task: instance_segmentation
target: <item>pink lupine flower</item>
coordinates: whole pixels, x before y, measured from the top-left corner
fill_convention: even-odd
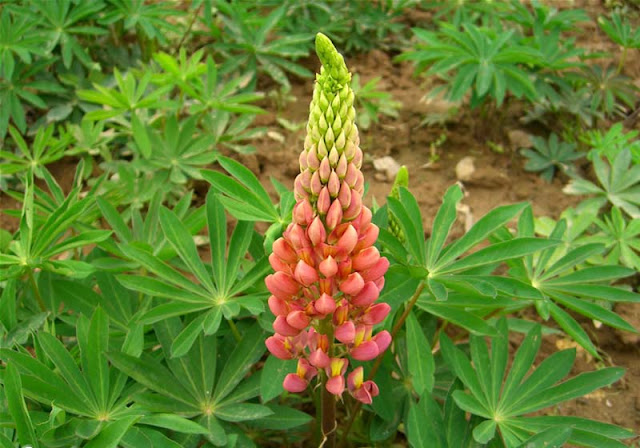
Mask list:
[[[390,312],[390,305],[378,301],[389,263],[374,246],[380,229],[372,221],[372,212],[363,204],[364,178],[361,169],[363,158],[357,127],[355,123],[354,94],[350,86],[351,77],[342,57],[324,35],[319,34],[316,40],[316,49],[323,65],[315,84],[304,147],[299,157],[300,173],[294,181],[295,204],[292,214],[292,222],[274,244],[268,261],[275,272],[264,279],[271,294],[268,301],[269,308],[275,317],[273,324],[275,334],[266,340],[267,349],[279,359],[298,359],[297,371],[286,376],[283,386],[288,392],[303,392],[318,373],[326,378],[325,387],[328,392],[339,397],[348,385],[349,393],[362,403],[369,403],[379,392],[373,381],[363,381],[364,369],[360,366],[352,371],[345,382],[349,361],[346,356],[359,361],[369,361],[385,352],[392,339],[386,330],[373,335],[374,326],[382,322]]]
[[[348,376],[347,383],[349,392],[354,398],[365,404],[372,404],[372,398],[379,394],[379,390],[376,384],[372,381],[363,381],[364,377],[362,366],[355,368]]]

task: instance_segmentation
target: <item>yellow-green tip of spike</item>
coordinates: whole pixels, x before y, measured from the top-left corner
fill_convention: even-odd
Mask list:
[[[404,165],[402,166],[401,166],[397,174],[394,182],[394,186],[407,188],[409,184],[409,175],[407,167]]]
[[[402,187],[408,188],[409,182],[409,175],[407,167],[403,165],[399,170],[396,175],[390,194],[393,197],[397,199],[399,198],[399,188]]]
[[[325,72],[341,86],[343,86],[351,80],[351,75],[348,70],[343,57],[338,51],[330,39],[325,35],[321,33],[317,33],[315,42],[316,52],[324,68]]]

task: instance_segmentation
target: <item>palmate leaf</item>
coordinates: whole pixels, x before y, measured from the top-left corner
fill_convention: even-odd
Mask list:
[[[381,243],[388,248],[399,263],[405,266],[411,276],[425,280],[433,296],[438,300],[446,300],[449,289],[474,289],[480,294],[495,297],[498,289],[491,283],[495,280],[490,274],[501,262],[526,256],[556,245],[560,242],[550,239],[545,240],[528,237],[517,238],[506,241],[495,243],[469,254],[475,248],[511,220],[527,206],[523,203],[504,206],[496,208],[483,217],[462,237],[443,248],[456,217],[455,209],[462,196],[459,186],[453,186],[446,193],[442,206],[436,215],[430,239],[425,245],[421,214],[415,199],[406,188],[400,188],[400,200],[388,198],[389,211],[396,217],[406,239],[404,247],[389,233],[381,231]],[[508,280],[501,281],[503,290]]]
[[[189,349],[199,333],[213,334],[219,327],[222,317],[229,319],[238,314],[242,305],[253,311],[260,311],[264,308],[260,301],[256,310],[256,299],[267,295],[260,289],[256,290],[254,286],[270,268],[266,256],[251,264],[243,262],[253,236],[253,223],[241,221],[236,225],[227,249],[226,220],[223,207],[214,191],[208,194],[205,207],[207,218],[212,258],[210,270],[201,259],[191,234],[175,213],[163,207],[159,212],[159,221],[167,240],[179,258],[182,270],[178,270],[170,264],[134,244],[120,244],[120,249],[124,255],[138,263],[155,276],[121,275],[117,278],[125,287],[157,298],[170,300],[154,307],[141,316],[141,321],[147,323],[157,322],[166,317],[184,315],[199,311],[205,311],[188,324],[175,342],[173,356],[183,355]],[[197,282],[186,275],[183,271],[193,276]]]
[[[560,142],[557,135],[554,132],[547,141],[539,137],[533,137],[533,149],[524,149],[522,152],[528,160],[524,167],[526,171],[541,172],[541,177],[549,183],[553,178],[557,168],[564,172],[573,172],[572,166],[572,162],[580,158],[584,157],[584,154],[575,151],[576,145],[568,142]]]
[[[76,337],[79,349],[71,352],[54,336],[42,330],[35,339],[37,359],[24,352],[4,349],[0,351],[0,357],[19,372],[23,390],[25,396],[44,405],[67,413],[68,419],[48,426],[38,425],[38,440],[45,442],[52,440],[64,440],[71,445],[80,443],[82,439],[91,440],[90,444],[98,447],[103,440],[119,439],[137,419],[136,414],[127,406],[131,403],[130,394],[125,392],[126,376],[109,368],[104,352],[108,348],[110,336],[107,315],[98,307],[90,319],[82,315],[78,316]],[[126,341],[122,348],[123,352],[130,352],[130,345]]]
[[[20,276],[36,269],[52,272],[56,272],[69,277],[84,278],[94,271],[94,267],[85,261],[62,256],[77,248],[102,242],[110,236],[111,232],[107,230],[96,230],[83,222],[95,209],[95,197],[92,193],[82,197],[81,186],[74,182],[76,185],[65,198],[60,187],[43,167],[44,178],[54,199],[49,198],[42,190],[34,187],[34,178],[31,170],[25,178],[26,188],[22,196],[23,204],[22,215],[20,219],[20,229],[9,246],[9,253],[0,257],[0,266],[9,266],[10,268],[0,272],[0,279],[6,276]],[[75,181],[79,178],[83,165],[81,161],[76,172]],[[69,236],[69,228],[76,232],[76,236]],[[42,204],[43,197],[50,202]]]
[[[605,246],[607,252],[597,259],[596,263],[622,265],[640,272],[640,219],[636,218],[627,222],[621,211],[618,207],[612,207],[610,215],[606,215],[594,222],[600,230],[598,233],[585,237],[583,241],[588,242],[599,243]]]
[[[533,435],[555,429],[537,437],[539,439],[568,437],[570,442],[592,447],[610,446],[615,447],[625,446],[618,440],[630,437],[634,434],[621,428],[584,419],[557,417],[526,417],[525,415],[589,393],[601,387],[608,386],[622,377],[624,370],[619,368],[604,368],[597,371],[584,373],[570,379],[561,381],[570,370],[575,357],[575,350],[566,350],[555,353],[538,365],[534,371],[529,374],[541,342],[541,329],[536,325],[526,336],[516,353],[510,369],[506,372],[508,353],[508,331],[505,319],[498,321],[499,337],[492,338],[490,352],[483,338],[471,335],[471,360],[443,334],[440,339],[444,357],[468,391],[458,390],[452,393],[456,403],[462,410],[483,417],[484,421],[474,428],[473,438],[480,443],[487,443],[495,437],[498,430],[506,448],[518,447]],[[565,427],[572,429],[570,439],[564,432]]]
[[[398,59],[413,60],[419,73],[429,67],[427,74],[436,74],[448,80],[447,89],[448,97],[454,101],[460,100],[470,89],[473,93],[472,104],[478,104],[488,96],[492,97],[499,106],[503,101],[507,92],[519,97],[535,98],[537,94],[526,70],[520,67],[525,64],[534,65],[539,63],[539,52],[531,47],[518,45],[514,40],[514,30],[498,32],[488,28],[480,28],[470,23],[465,23],[462,30],[455,25],[441,23],[438,32],[432,32],[417,28],[412,30],[420,42],[417,48],[401,55]]]
[[[567,308],[573,311],[616,328],[632,332],[638,332],[633,326],[602,304],[620,302],[640,302],[640,295],[608,285],[619,279],[633,275],[635,270],[615,265],[603,265],[583,268],[582,264],[603,253],[604,245],[585,240],[586,244],[575,247],[569,246],[551,247],[543,251],[536,257],[530,255],[518,260],[514,260],[507,262],[511,266],[510,275],[520,282],[529,284],[543,295],[542,300],[522,300],[518,306],[520,308],[534,304],[539,314],[545,319],[552,317],[563,330],[595,357],[599,357],[598,351],[587,334],[573,317],[562,308]],[[531,210],[521,216],[519,228],[520,235],[529,234],[533,231],[533,216]],[[566,219],[560,219],[550,232],[549,237],[556,239],[566,239],[567,223]]]
[[[617,154],[610,164],[598,156],[593,158],[593,166],[599,185],[581,178],[573,179],[564,189],[564,193],[579,195],[583,194],[594,195],[603,205],[607,202],[620,208],[633,218],[640,218],[640,164],[631,165],[631,154],[629,149],[625,148]]]
[[[253,375],[245,380],[245,375],[265,351],[264,334],[257,323],[244,328],[242,340],[236,344],[228,357],[222,358],[217,336],[205,336],[200,334],[185,355],[179,358],[171,357],[173,342],[185,328],[178,318],[167,318],[153,326],[162,348],[166,365],[146,354],[139,358],[119,352],[108,353],[108,357],[114,366],[145,387],[149,391],[136,395],[137,404],[150,411],[159,411],[164,414],[153,416],[155,425],[186,433],[202,433],[202,427],[207,428],[206,436],[216,443],[226,439],[225,431],[217,419],[229,422],[260,419],[274,413],[271,409],[250,401],[259,394],[260,375]],[[172,421],[166,413],[188,415],[192,423],[181,420]],[[218,369],[217,362],[218,358],[225,359],[225,364]],[[141,423],[150,424],[144,418]]]
[[[216,6],[220,12],[220,17],[224,25],[223,41],[214,43],[214,48],[225,56],[226,60],[221,70],[224,74],[234,72],[241,67],[244,71],[252,74],[252,84],[255,84],[258,72],[263,72],[280,84],[288,86],[287,72],[303,77],[311,77],[311,73],[307,69],[292,61],[308,55],[312,35],[300,33],[283,36],[277,36],[278,26],[287,11],[286,4],[273,10],[266,16],[256,9],[251,10],[240,3],[230,3],[222,1],[216,1]],[[247,26],[248,22],[256,26]]]

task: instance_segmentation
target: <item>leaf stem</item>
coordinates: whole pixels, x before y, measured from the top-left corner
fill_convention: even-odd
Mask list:
[[[228,323],[230,327],[232,333],[237,342],[239,342],[243,339],[237,327],[233,321],[233,319],[228,319]]]
[[[188,35],[190,34],[194,24],[201,11],[203,7],[205,2],[203,1],[198,7],[194,13],[189,23],[187,28],[178,44],[175,48],[174,53],[175,54],[180,50],[184,43]]]
[[[36,299],[41,310],[41,311],[46,312],[47,310],[39,290],[39,288],[36,281],[33,273],[33,269],[29,268],[28,274],[30,282],[32,286],[34,293],[34,295]]]
[[[391,339],[394,340],[397,334],[402,327],[413,307],[417,301],[425,286],[424,282],[422,281],[407,304],[404,311],[392,328],[391,335]],[[347,446],[347,438],[351,428],[362,406],[362,402],[358,401],[351,414],[344,430],[341,443],[341,446]],[[383,360],[383,356],[379,356],[375,361],[368,376],[368,380],[373,380]]]

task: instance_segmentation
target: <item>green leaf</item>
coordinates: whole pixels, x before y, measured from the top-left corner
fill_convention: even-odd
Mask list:
[[[139,383],[152,390],[186,404],[192,405],[191,396],[173,377],[168,369],[149,357],[145,355],[141,359],[119,352],[111,352],[106,354],[111,363],[117,368]]]
[[[204,304],[209,303],[209,307],[212,302],[210,298],[203,289],[199,294],[195,294],[182,288],[174,286],[156,278],[131,275],[118,275],[116,278],[125,288],[155,297],[159,297],[192,304]]]
[[[87,377],[90,384],[95,395],[98,407],[103,410],[107,410],[108,402],[110,381],[109,368],[104,352],[108,350],[109,338],[109,331],[108,318],[99,306],[94,313],[90,322],[86,342],[82,343],[79,336],[78,341],[82,349],[84,348],[83,358],[86,359],[86,365],[83,364],[83,372]]]
[[[9,413],[15,425],[19,441],[21,445],[25,446],[29,445],[35,448],[39,447],[38,441],[36,437],[35,430],[25,403],[22,388],[22,383],[17,369],[13,363],[9,363],[6,368],[3,379],[4,389],[7,401]]]
[[[216,290],[210,275],[199,256],[196,246],[190,233],[174,212],[166,208],[161,207],[159,216],[161,225],[167,239],[193,274],[207,290],[213,293]]]
[[[233,177],[237,179],[257,197],[265,209],[274,208],[269,195],[254,174],[247,168],[235,160],[225,157],[221,157],[217,160],[223,168],[230,173]]]
[[[314,418],[310,415],[293,408],[272,404],[267,407],[272,411],[271,415],[257,419],[247,423],[251,426],[262,429],[283,430],[287,430],[308,424]]]
[[[153,414],[153,415],[142,417],[138,422],[138,424],[148,425],[162,428],[185,434],[208,434],[208,429],[192,421],[180,416],[173,414]]]
[[[143,122],[138,116],[137,112],[133,111],[131,115],[131,120],[133,136],[134,140],[142,155],[145,159],[149,159],[151,157],[152,153],[151,143],[146,126]]]
[[[482,444],[486,444],[494,437],[496,428],[496,422],[493,420],[486,420],[474,428],[473,432],[473,436],[476,441]]]
[[[140,417],[138,416],[128,416],[118,420],[107,423],[98,436],[85,445],[85,448],[117,448],[121,440],[129,429]]]
[[[211,263],[214,280],[217,286],[220,291],[226,291],[226,276],[227,264],[225,261],[225,255],[227,244],[227,233],[226,218],[223,205],[219,201],[213,189],[208,192],[206,199],[206,205],[207,221],[211,251]],[[243,254],[237,256],[245,255]]]
[[[428,394],[421,398],[420,403],[411,402],[406,423],[407,429],[407,436],[409,443],[412,448],[447,448],[443,445],[444,435],[444,429],[441,420],[439,421],[434,415],[433,404],[440,413],[436,403],[428,403],[434,399]]]
[[[254,324],[247,330],[238,344],[230,356],[222,372],[216,385],[213,397],[214,402],[220,403],[238,384],[243,378],[246,373],[261,356],[265,350],[264,340],[265,338],[263,332],[258,324]]]
[[[539,251],[558,245],[561,241],[533,238],[516,238],[511,240],[493,244],[485,248],[479,250],[465,257],[458,261],[446,266],[439,267],[437,273],[444,274],[473,268],[516,258],[520,258]]]
[[[583,373],[556,386],[545,390],[534,396],[528,399],[526,404],[520,408],[520,413],[529,413],[558,403],[576,398],[590,393],[599,388],[610,385],[620,379],[624,374],[625,370],[622,368],[611,367],[595,371]]]
[[[494,209],[481,218],[466,234],[455,242],[446,247],[444,252],[434,267],[432,267],[432,271],[438,271],[452,262],[458,257],[472,248],[482,241],[499,228],[506,224],[526,207],[526,203],[516,204],[498,207]]]
[[[186,278],[175,270],[164,263],[159,258],[148,252],[135,247],[131,245],[118,245],[122,252],[129,258],[139,263],[149,271],[155,274],[161,278],[170,282],[196,295],[202,295],[202,288]]]
[[[257,404],[249,403],[230,403],[232,404],[227,404],[215,409],[215,415],[222,420],[233,422],[237,422],[254,420],[268,416],[273,414],[273,411],[269,407]]]
[[[38,341],[43,351],[52,361],[59,370],[62,376],[72,389],[78,398],[80,398],[91,408],[95,411],[98,411],[95,399],[85,376],[83,376],[73,358],[61,342],[49,333],[42,332],[38,334]]]
[[[187,325],[183,329],[173,340],[170,352],[172,358],[178,358],[187,354],[193,345],[196,339],[203,331],[203,322],[209,314],[202,314],[194,319]]]
[[[547,302],[548,304],[550,313],[553,318],[564,331],[579,344],[590,354],[596,358],[600,359],[597,349],[590,339],[588,335],[576,320],[570,315],[555,304],[551,302]]]
[[[437,259],[440,255],[443,246],[456,218],[456,207],[463,196],[462,191],[457,184],[450,187],[445,193],[442,204],[437,213],[432,226],[432,234],[428,242],[427,251],[427,261],[426,265],[430,270],[435,264]]]
[[[425,392],[430,394],[434,385],[434,380],[435,364],[430,345],[421,328],[415,315],[411,312],[408,316],[406,322],[408,367],[414,389],[418,395],[423,396]]]
[[[559,447],[563,446],[569,439],[572,433],[572,429],[568,427],[552,427],[536,434],[525,441],[519,448],[536,448]]]
[[[295,360],[282,360],[273,356],[269,356],[265,362],[262,371],[260,387],[260,394],[262,398],[262,402],[266,403],[270,401],[283,393],[283,389],[282,384],[287,374],[295,371],[297,364]]]

